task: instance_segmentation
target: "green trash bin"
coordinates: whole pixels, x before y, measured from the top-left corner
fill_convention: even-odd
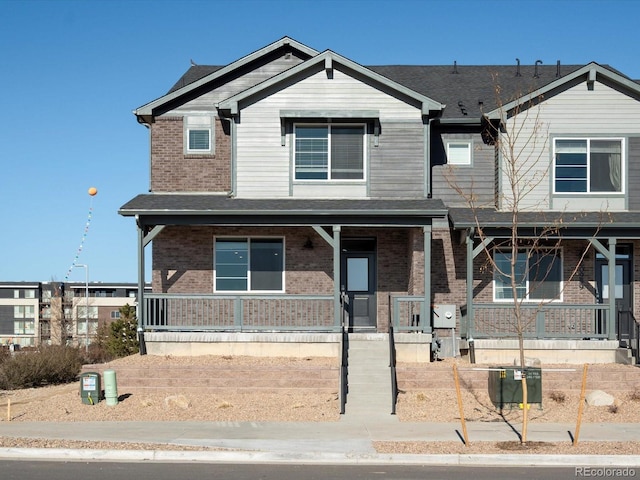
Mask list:
[[[101,382],[99,373],[95,372],[88,372],[80,374],[80,391],[81,399],[83,404],[92,405],[99,403],[101,394]]]
[[[506,405],[510,406],[522,404],[522,377],[525,376],[527,387],[527,403],[532,404],[537,403],[541,407],[542,401],[541,368],[527,367],[523,369],[519,367],[495,367],[495,370],[489,371],[489,393],[492,403],[497,407],[502,408]]]

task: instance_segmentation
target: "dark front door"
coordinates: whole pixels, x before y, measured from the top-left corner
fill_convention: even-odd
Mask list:
[[[348,313],[349,323],[349,331],[375,331],[377,326],[376,319],[377,304],[376,299],[376,262],[375,239],[344,239],[342,243],[341,268],[341,289],[348,298],[346,308]]]
[[[632,257],[631,253],[633,248],[629,245],[617,245],[616,250],[615,281],[615,291],[613,296],[616,304],[616,311],[619,312],[619,318],[623,320],[630,316],[626,314],[632,311],[632,290],[631,285]],[[598,302],[608,304],[612,296],[609,291],[609,276],[608,263],[602,254],[596,253],[596,279],[598,291]],[[625,325],[629,322],[621,321],[618,326],[618,339],[628,338],[630,325]],[[604,333],[604,322],[599,322],[600,331],[596,333]]]

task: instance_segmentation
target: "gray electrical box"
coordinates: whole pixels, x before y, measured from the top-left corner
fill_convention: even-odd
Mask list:
[[[449,305],[437,304],[433,306],[433,328],[456,328],[456,305]]]

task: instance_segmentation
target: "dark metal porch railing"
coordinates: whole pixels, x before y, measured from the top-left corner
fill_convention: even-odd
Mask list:
[[[168,331],[307,331],[340,332],[340,324],[336,325],[334,317],[334,298],[330,295],[198,295],[176,294],[146,294],[145,299],[145,315],[143,326],[145,330]]]
[[[389,303],[389,323],[388,327],[389,333],[389,358],[391,389],[391,414],[395,416],[398,396],[397,371],[396,368],[396,353],[394,329],[391,312],[391,300]]]
[[[617,313],[617,328],[618,336],[621,346],[631,349],[633,356],[637,358],[639,349],[640,329],[640,321],[635,317],[632,310],[619,310]]]
[[[605,304],[549,304],[542,306],[535,304],[530,305],[521,304],[524,335],[526,338],[551,339],[605,339],[609,338],[609,329],[613,327],[612,322],[608,321],[608,312],[609,306]],[[466,308],[462,308],[461,331],[462,336],[468,338],[480,338],[515,337],[517,333],[514,311],[514,306],[510,304],[477,304],[473,303],[474,319],[469,319],[466,314]]]

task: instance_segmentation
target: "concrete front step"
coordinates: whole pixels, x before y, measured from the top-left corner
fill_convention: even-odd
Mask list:
[[[345,416],[349,418],[378,418],[389,416],[391,412],[391,381],[389,363],[389,354],[388,337],[379,334],[366,337],[354,337],[350,335],[348,348],[348,391],[345,412]]]

